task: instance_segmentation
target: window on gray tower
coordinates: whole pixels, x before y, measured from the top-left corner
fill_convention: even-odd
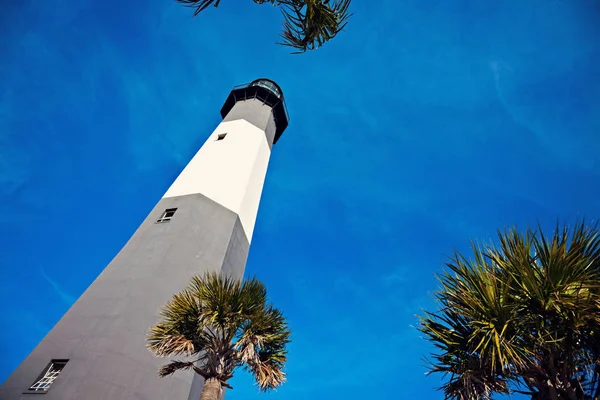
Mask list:
[[[223,140],[226,137],[227,133],[221,133],[217,135],[217,141]]]
[[[29,388],[29,390],[38,393],[44,393],[48,391],[50,387],[62,371],[66,364],[67,364],[68,360],[52,360],[36,380]]]
[[[168,222],[171,220],[175,213],[177,209],[178,208],[169,208],[171,209],[166,209],[162,215],[157,221],[157,223],[161,223]]]

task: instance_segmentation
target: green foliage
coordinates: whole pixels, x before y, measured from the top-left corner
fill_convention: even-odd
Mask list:
[[[193,277],[188,287],[174,296],[161,311],[161,319],[150,331],[147,338],[148,348],[156,355],[162,357],[183,355],[194,359],[187,361],[174,361],[162,367],[158,374],[165,376],[172,374],[178,370],[192,369],[206,379],[215,378],[225,387],[229,387],[226,383],[237,367],[243,366],[253,373],[261,390],[273,389],[284,383],[285,377],[283,370],[287,357],[286,345],[290,340],[290,333],[285,319],[280,311],[267,302],[267,294],[264,285],[254,278],[244,282],[212,273],[199,277]]]
[[[494,394],[515,392],[530,395],[532,399],[597,399],[599,395],[600,358],[600,233],[596,226],[586,227],[584,223],[578,223],[570,232],[567,227],[556,230],[551,237],[546,237],[538,230],[527,229],[523,235],[515,229],[499,232],[499,245],[478,246],[473,243],[473,258],[468,259],[457,252],[447,265],[449,269],[439,277],[441,288],[435,295],[441,306],[439,312],[428,312],[421,318],[420,329],[438,350],[431,362],[430,373],[441,372],[448,378],[442,388],[446,399],[490,399]]]
[[[284,19],[284,27],[280,36],[284,40],[280,44],[299,50],[293,53],[300,53],[318,48],[331,39],[344,29],[350,16],[349,11],[351,0],[252,0],[258,4],[269,3],[281,8]],[[176,0],[188,6],[195,8],[194,17],[211,5],[217,8],[221,0]]]

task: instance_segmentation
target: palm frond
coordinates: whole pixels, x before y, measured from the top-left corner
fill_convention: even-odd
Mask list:
[[[191,291],[187,290],[183,290],[173,296],[172,300],[167,303],[160,312],[162,318],[161,322],[151,328],[147,336],[147,347],[158,356],[177,355],[181,354],[190,355],[198,353],[205,346],[209,339],[204,335],[198,334],[199,322],[199,317],[201,314],[201,305]]]
[[[441,352],[433,356],[434,361],[430,362],[430,373],[442,373],[450,378],[440,389],[444,392],[447,399],[489,399],[493,393],[507,393],[507,385],[506,380],[496,378],[500,368],[492,366],[489,359],[482,362],[477,352],[474,352],[470,339],[475,333],[475,327],[471,326],[469,320],[450,308],[446,308],[437,314],[427,313],[421,320],[420,330],[427,336]]]
[[[200,317],[203,324],[215,327],[223,341],[231,341],[233,337],[247,316],[244,307],[246,308],[242,281],[234,278],[213,273],[200,277],[193,277],[190,286],[190,290],[194,292],[198,300],[202,305],[202,310]]]
[[[179,370],[186,370],[195,368],[195,362],[186,362],[175,360],[161,367],[159,371],[159,376],[164,377],[170,375]]]
[[[179,2],[183,4],[188,7],[195,8],[194,15],[195,16],[196,16],[201,12],[207,8],[212,4],[214,3],[214,7],[218,7],[219,3],[220,5],[220,0],[176,0]]]
[[[242,313],[248,315],[252,315],[255,313],[263,311],[265,307],[267,298],[267,292],[265,286],[255,278],[251,278],[243,282],[239,300],[241,304],[240,308]]]
[[[292,53],[299,53],[318,48],[333,38],[344,29],[350,17],[349,8],[351,0],[252,0],[258,4],[269,3],[282,8],[282,13],[284,18],[283,29],[280,36],[283,40],[280,44],[299,50]],[[211,5],[218,7],[220,0],[177,0],[178,2],[195,9],[194,17]]]
[[[447,265],[450,270],[439,277],[441,289],[435,294],[442,308],[437,313],[427,313],[421,318],[420,329],[439,351],[433,355],[430,372],[440,372],[451,376],[442,388],[447,399],[489,398],[493,393],[508,393],[510,387],[526,386],[529,391],[547,397],[550,389],[556,391],[557,395],[571,398],[575,385],[580,392],[595,393],[600,386],[600,372],[597,367],[600,351],[600,235],[596,225],[587,227],[583,222],[575,225],[573,229],[557,227],[552,236],[545,236],[540,228],[519,233],[516,228],[498,232],[498,245],[473,245],[473,258],[469,259],[457,252]]]
[[[287,359],[287,351],[286,346],[290,341],[291,333],[281,311],[270,305],[255,314],[242,327],[240,336],[235,345],[239,358],[253,374],[261,390],[273,389],[281,385],[285,380],[285,374],[283,368]]]
[[[191,355],[196,353],[197,351],[192,340],[186,339],[182,334],[172,334],[172,329],[164,324],[158,324],[151,328],[150,334],[148,336],[148,342],[147,346],[156,356],[163,357],[173,355]]]
[[[511,333],[515,330],[516,318],[516,311],[512,300],[509,295],[511,279],[503,274],[485,255],[483,248],[473,245],[474,263],[467,260],[459,253],[448,266],[454,274],[441,276],[443,304],[446,308],[469,320],[472,330],[469,334],[469,345],[471,351],[489,359],[491,368],[504,370],[513,365],[523,365],[528,355],[520,342],[515,340]]]
[[[262,362],[249,364],[250,369],[261,391],[266,391],[275,389],[281,386],[286,380],[286,374],[278,364],[268,361],[264,361]]]
[[[191,369],[206,378],[217,378],[223,386],[228,387],[227,380],[231,378],[235,369],[244,364],[252,371],[262,391],[282,385],[285,379],[283,368],[286,361],[286,345],[289,341],[290,332],[282,312],[267,303],[266,290],[262,283],[253,278],[244,282],[214,273],[192,277],[189,286],[173,296],[160,312],[161,320],[150,329],[147,338],[147,346],[156,356],[187,355],[196,355],[197,359],[193,362],[174,361],[164,366],[160,371],[161,376],[169,375],[180,369]]]
[[[350,17],[349,8],[351,0],[333,0],[329,1],[317,0],[285,0],[279,2],[282,7],[282,13],[284,17],[284,28],[280,36],[284,39],[280,44],[297,49],[298,53],[316,49],[323,45],[327,41],[333,38],[344,29]]]

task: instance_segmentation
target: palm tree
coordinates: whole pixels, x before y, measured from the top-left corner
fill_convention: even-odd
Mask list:
[[[597,400],[600,395],[600,233],[596,225],[587,227],[583,223],[577,223],[571,231],[565,226],[548,237],[539,231],[528,228],[523,235],[515,229],[500,231],[498,245],[473,245],[473,258],[469,259],[457,252],[447,264],[449,269],[440,276],[441,288],[435,294],[440,304],[439,311],[426,313],[421,319],[420,329],[438,350],[430,364],[430,373],[440,372],[448,377],[442,387],[446,399],[491,399],[496,394],[520,393],[539,400]]]
[[[283,40],[280,44],[297,49],[296,53],[317,49],[327,41],[333,38],[344,29],[350,16],[349,11],[351,0],[253,0],[256,4],[270,3],[281,8],[284,19],[284,27],[280,36]],[[221,0],[176,0],[179,2],[191,7],[195,8],[194,17],[211,5],[217,8]]]
[[[148,332],[147,341],[149,350],[159,357],[182,355],[192,359],[171,361],[159,370],[159,376],[165,377],[179,370],[193,370],[205,379],[201,400],[217,400],[221,398],[223,387],[232,388],[227,382],[237,367],[243,366],[253,374],[261,391],[275,389],[285,382],[283,368],[287,358],[286,344],[290,341],[290,335],[285,318],[278,309],[267,303],[266,290],[263,284],[254,278],[243,282],[212,273],[192,278],[188,287],[174,296],[161,311],[161,320]]]

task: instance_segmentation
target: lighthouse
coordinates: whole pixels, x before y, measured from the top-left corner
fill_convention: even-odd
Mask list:
[[[203,381],[198,374],[188,370],[167,378],[160,378],[157,373],[164,360],[156,357],[146,349],[146,333],[159,317],[159,310],[177,292],[184,288],[192,276],[211,271],[241,279],[244,272],[272,147],[277,142],[288,125],[288,116],[282,91],[276,83],[267,78],[232,88],[221,110],[222,120],[121,250],[61,319],[0,388],[0,400],[185,400],[200,399]]]

